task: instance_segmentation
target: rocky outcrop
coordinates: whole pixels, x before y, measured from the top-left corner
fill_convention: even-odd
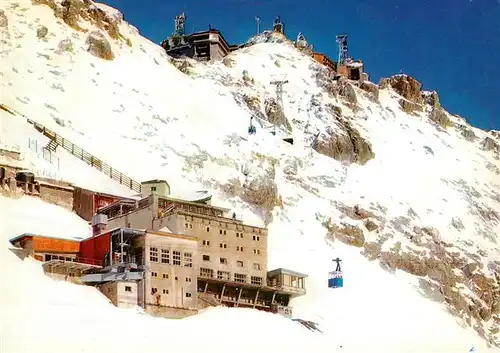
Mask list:
[[[422,92],[422,97],[424,101],[425,104],[429,105],[434,109],[436,109],[441,108],[439,100],[439,97],[436,91],[432,91],[434,92]]]
[[[67,39],[61,40],[58,45],[58,49],[56,51],[57,54],[61,54],[65,52],[73,52],[73,45],[72,41],[68,38]]]
[[[396,75],[389,78],[382,78],[379,83],[380,89],[391,88],[396,92],[404,98],[400,100],[400,105],[405,112],[410,113],[416,111],[422,111],[424,101],[421,90],[422,84],[415,79],[407,75]]]
[[[104,34],[98,31],[92,31],[87,38],[86,44],[89,46],[88,51],[93,55],[99,58],[106,60],[114,60],[114,55],[112,51],[111,46],[109,42],[104,35]]]
[[[379,101],[379,90],[378,86],[371,82],[366,81],[362,81],[360,85],[360,88],[365,91],[369,93],[369,96],[372,101],[378,103]]]
[[[467,127],[466,125],[456,124],[455,126],[458,131],[460,131],[461,136],[463,136],[467,141],[472,142],[477,138],[473,130]]]
[[[444,128],[447,128],[453,126],[453,124],[449,118],[444,110],[440,108],[436,108],[431,111],[430,117],[429,115],[430,120],[436,123],[440,126]]]
[[[490,137],[488,136],[486,137],[485,137],[481,143],[481,146],[483,150],[488,151],[495,150],[493,151],[500,152],[500,145],[494,140]]]
[[[235,60],[230,56],[229,55],[225,57],[224,57],[223,61],[222,61],[225,66],[231,68],[235,66],[236,64]]]
[[[291,126],[289,121],[285,116],[281,106],[277,103],[276,99],[272,97],[265,98],[264,105],[265,113],[267,120],[272,124],[278,126],[283,126],[289,131],[291,130]]]
[[[41,39],[45,38],[48,33],[48,28],[45,26],[39,26],[37,30],[37,38]]]
[[[338,81],[338,94],[345,99],[349,103],[354,106],[357,104],[357,98],[355,90],[352,84],[349,82],[345,80],[340,80],[342,81]]]
[[[342,162],[364,164],[375,157],[370,143],[363,138],[361,136],[358,131],[351,126],[346,120],[338,120],[343,132],[344,133],[335,133],[329,126],[323,135],[319,136],[313,147],[317,152]]]
[[[115,10],[113,15],[108,14],[92,1],[88,0],[64,0],[57,4],[55,0],[32,0],[33,5],[46,5],[53,9],[55,16],[62,19],[67,25],[76,30],[86,32],[87,30],[81,27],[80,22],[81,20],[89,22],[96,26],[100,29],[107,32],[110,37],[114,39],[119,39],[120,35],[118,26],[123,19],[123,15],[119,11]]]
[[[6,15],[4,10],[2,9],[0,9],[0,28],[7,28],[8,26],[8,19]]]
[[[364,234],[362,229],[356,226],[351,225],[347,224],[342,224],[340,226],[333,224],[327,224],[328,233],[327,234],[327,239],[332,240],[338,240],[342,242],[351,246],[359,247],[363,247],[365,240]]]

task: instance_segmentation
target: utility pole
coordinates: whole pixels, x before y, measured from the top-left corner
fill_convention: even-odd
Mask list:
[[[272,80],[269,84],[276,85],[276,98],[278,107],[280,112],[279,121],[277,125],[282,126],[280,125],[285,125],[285,119],[283,105],[283,101],[282,97],[283,91],[283,85],[289,82],[289,81],[285,79],[287,75],[284,75],[281,80],[277,79]]]
[[[255,19],[257,26],[257,35],[260,34],[260,24],[261,20],[260,17],[256,16],[255,15]]]

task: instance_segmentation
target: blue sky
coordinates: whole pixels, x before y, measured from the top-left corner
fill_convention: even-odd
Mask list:
[[[334,34],[347,33],[351,57],[362,59],[372,81],[377,82],[382,77],[387,77],[402,71],[420,80],[426,90],[437,90],[442,104],[449,111],[465,117],[472,125],[485,129],[500,129],[500,0],[344,0],[312,0],[308,1],[280,0],[100,0],[124,12],[125,20],[138,28],[142,35],[157,43],[173,32],[173,16],[184,11],[188,17],[186,28],[187,33],[207,29],[210,22],[213,28],[220,29],[230,44],[245,42],[256,30],[255,15],[261,17],[261,29],[270,29],[276,15],[280,15],[286,27],[287,36],[293,40],[301,30],[308,41],[313,44],[315,50],[336,58],[338,54]]]

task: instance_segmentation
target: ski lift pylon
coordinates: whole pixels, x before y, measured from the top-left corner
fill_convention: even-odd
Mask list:
[[[335,271],[330,271],[328,275],[328,287],[331,288],[338,288],[343,287],[343,274],[340,263],[342,260],[339,258],[337,258],[332,260],[332,261],[336,262],[336,266]]]

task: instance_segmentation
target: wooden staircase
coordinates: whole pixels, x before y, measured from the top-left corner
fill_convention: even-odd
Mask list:
[[[140,194],[141,192],[141,186],[140,182],[136,181],[117,170],[75,144],[52,131],[41,124],[27,118],[26,116],[3,104],[0,104],[0,109],[4,110],[13,115],[22,117],[39,132],[50,139],[50,142],[44,147],[51,151],[55,151],[58,146],[60,146],[77,158],[83,161],[106,175],[117,182]]]

